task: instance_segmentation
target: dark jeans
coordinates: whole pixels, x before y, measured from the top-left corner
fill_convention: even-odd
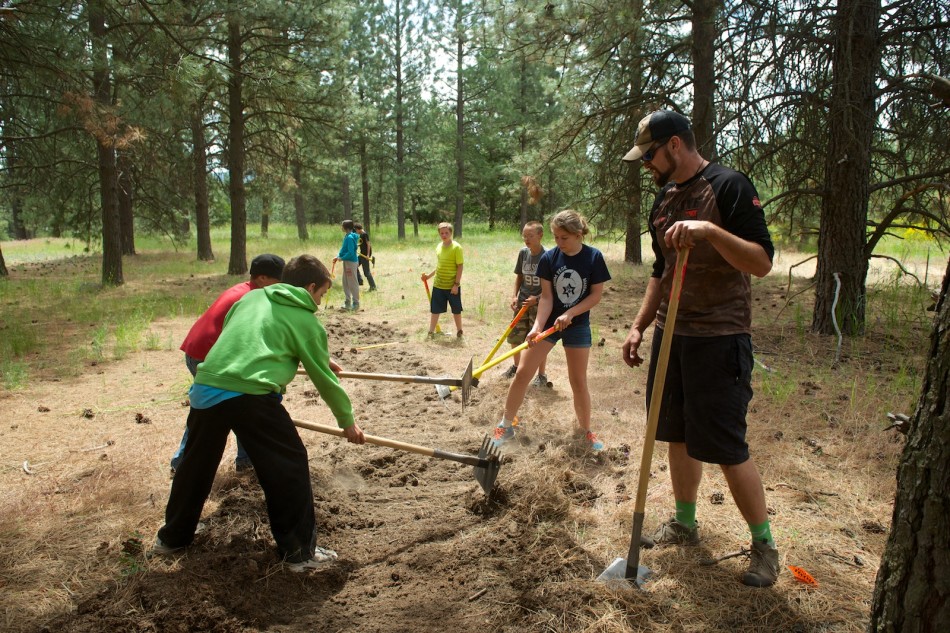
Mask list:
[[[370,260],[361,255],[359,256],[360,266],[362,269],[362,274],[361,276],[359,268],[357,269],[358,281],[361,286],[362,284],[362,277],[365,277],[369,284],[369,288],[372,290],[376,289],[375,281],[371,272]]]
[[[173,481],[165,515],[165,524],[158,532],[159,539],[171,547],[186,546],[192,542],[204,504],[210,492],[229,432],[233,431],[241,441],[255,466],[257,477],[264,492],[272,532],[281,557],[290,562],[302,562],[312,557],[316,543],[316,525],[307,452],[289,415],[275,396],[242,395],[225,401],[208,409],[191,409],[188,418],[189,439]]]
[[[179,445],[170,462],[171,468],[176,469],[180,463],[188,437],[188,429],[186,427]],[[235,467],[249,466],[253,466],[239,439],[237,442],[237,454],[235,460]],[[196,375],[197,367],[201,361],[186,354],[185,357],[186,366],[193,377]]]

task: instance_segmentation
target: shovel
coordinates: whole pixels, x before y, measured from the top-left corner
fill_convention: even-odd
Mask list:
[[[473,371],[473,360],[469,364],[461,379],[445,377],[414,376],[408,375],[354,372],[343,371],[336,375],[341,378],[347,378],[373,380],[405,383],[432,384],[446,389],[448,394],[449,385],[454,389],[461,389],[463,406],[468,403],[472,386],[477,384]],[[298,368],[297,375],[306,375],[306,370]]]
[[[530,343],[527,341],[513,348],[499,357],[484,364],[472,372],[473,381],[478,379],[482,373],[496,366],[516,354],[528,348]],[[444,386],[450,383],[443,383],[436,386],[439,397],[443,400],[449,396],[452,391],[459,387],[453,386]],[[540,333],[534,338],[534,342],[541,341],[557,331],[557,326],[553,326]],[[465,401],[465,394],[463,390],[463,404]]]
[[[424,285],[425,289],[430,305],[431,310],[431,293],[428,281],[424,275],[422,277],[422,281]],[[441,333],[441,329],[440,324],[436,323],[435,333]]]
[[[484,365],[490,361],[499,348],[527,311],[529,307],[528,305],[523,305],[517,313],[507,328],[497,341],[495,345],[481,364]]]
[[[674,328],[686,263],[688,258],[689,250],[683,249],[678,251],[667,315],[652,388],[648,419],[640,468],[631,539],[627,558],[617,558],[596,578],[598,582],[627,584],[632,581],[640,589],[648,579],[651,573],[648,568],[639,564],[640,547],[648,482],[656,432],[665,383]]]
[[[450,460],[464,464],[474,466],[474,476],[486,495],[490,493],[496,481],[500,467],[500,455],[498,447],[493,447],[487,434],[483,439],[481,447],[477,456],[459,454],[406,443],[381,437],[364,434],[365,441],[368,443],[414,453],[434,458]],[[341,437],[345,437],[344,430],[335,427],[293,419],[294,426]]]

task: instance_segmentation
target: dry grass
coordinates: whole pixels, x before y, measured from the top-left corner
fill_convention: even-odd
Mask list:
[[[887,311],[872,304],[869,336],[845,343],[844,363],[833,369],[835,340],[810,334],[796,315],[809,311],[806,292],[785,308],[785,280],[779,275],[755,283],[756,358],[772,370],[756,369],[748,439],[763,480],[782,563],[805,567],[821,584],[811,590],[784,573],[774,589],[756,592],[737,582],[746,562],[736,557],[707,567],[700,562],[739,550],[749,538],[719,469],[707,466],[698,509],[704,537],[700,548],[645,550],[640,560],[656,574],[645,592],[616,591],[592,580],[617,556],[626,556],[643,437],[645,371],[628,369],[619,362],[619,347],[641,295],[649,270],[621,265],[619,244],[599,243],[615,276],[594,316],[595,337],[606,341],[592,350],[590,367],[595,427],[609,447],[601,456],[586,455],[571,445],[573,413],[562,352],[556,347],[549,360],[552,391],[532,390],[521,412],[523,427],[504,462],[494,497],[486,500],[459,469],[414,458],[390,459],[388,449],[351,450],[314,433],[303,436],[311,452],[319,518],[333,542],[364,561],[329,584],[352,604],[378,604],[357,590],[361,584],[392,598],[391,630],[423,630],[397,614],[422,608],[388,578],[393,571],[431,570],[418,592],[441,593],[457,617],[459,630],[538,631],[857,631],[865,628],[876,571],[889,525],[902,435],[881,432],[887,411],[911,411],[916,401],[930,324],[923,310],[898,330],[874,316]],[[167,492],[167,459],[182,430],[187,375],[174,348],[135,352],[120,361],[86,365],[81,375],[63,381],[37,381],[20,391],[0,393],[4,414],[0,444],[0,629],[29,632],[79,604],[75,631],[85,607],[122,629],[123,614],[136,613],[164,631],[187,610],[193,630],[225,630],[324,630],[333,623],[333,596],[320,603],[324,619],[252,622],[206,584],[248,573],[245,560],[191,589],[206,603],[188,602],[154,582],[191,582],[196,573],[187,560],[168,563],[144,560],[139,552],[158,528]],[[516,244],[474,240],[466,252],[465,341],[424,342],[427,322],[418,272],[430,264],[429,245],[394,249],[377,259],[378,293],[364,295],[358,321],[374,333],[342,327],[335,347],[348,369],[459,374],[471,355],[479,362],[510,320],[505,298]],[[468,409],[446,409],[422,386],[355,386],[366,430],[447,449],[472,450],[495,422],[508,385],[497,376],[504,367],[485,374]],[[210,556],[248,545],[255,570],[246,584],[250,591],[315,592],[314,586],[291,584],[267,558],[270,538],[260,493],[223,469],[205,513],[214,519],[197,555]],[[652,464],[645,529],[650,530],[673,510],[664,445],[657,445]],[[163,338],[180,341],[193,317],[154,322],[150,328]],[[326,410],[297,396],[288,400],[299,417],[327,423]],[[351,351],[358,343],[399,342],[367,353]],[[64,338],[63,353],[89,343]],[[475,574],[480,583],[453,586],[465,574]],[[323,258],[335,252],[336,242],[315,250]],[[409,546],[399,540],[407,531],[421,535]],[[112,605],[108,610],[86,602],[91,595]],[[489,588],[488,595],[471,600],[478,587]],[[337,313],[320,313],[325,322],[338,321]],[[367,464],[376,469],[372,477],[359,472]],[[919,301],[910,291],[902,302]]]

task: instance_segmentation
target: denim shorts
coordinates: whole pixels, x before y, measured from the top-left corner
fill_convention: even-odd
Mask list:
[[[447,312],[447,305],[450,306],[453,314],[459,314],[462,312],[461,291],[461,286],[458,290],[458,294],[453,295],[450,289],[442,289],[433,287],[432,292],[430,307],[431,314],[441,314]]]
[[[565,348],[588,348],[592,347],[592,334],[589,324],[575,325],[573,324],[564,330],[555,332],[543,340],[554,345],[560,340]]]
[[[751,376],[753,365],[751,338],[747,333],[723,336],[705,337],[673,335],[656,436],[658,441],[686,443],[687,455],[702,462],[724,465],[739,465],[750,458],[746,441],[746,414],[752,397]],[[649,408],[663,331],[655,327],[646,395]]]

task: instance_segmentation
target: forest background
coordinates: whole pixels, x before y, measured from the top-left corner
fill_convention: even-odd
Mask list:
[[[702,155],[747,173],[757,186],[776,242],[816,253],[811,328],[815,333],[860,336],[865,332],[869,264],[886,235],[944,240],[948,236],[947,79],[950,8],[941,0],[805,2],[607,2],[337,1],[179,2],[4,2],[0,8],[0,214],[13,240],[36,236],[77,237],[89,252],[102,254],[101,284],[124,283],[123,258],[136,254],[136,235],[163,235],[177,248],[194,245],[199,260],[213,261],[211,227],[230,226],[229,274],[247,273],[247,229],[256,225],[265,236],[272,221],[291,222],[303,243],[313,240],[309,227],[352,217],[371,227],[394,222],[398,241],[425,225],[448,219],[462,237],[467,222],[514,225],[572,206],[588,215],[600,231],[625,238],[624,261],[642,263],[641,238],[653,191],[646,172],[620,164],[642,116],[659,107],[679,110],[692,117]],[[0,277],[9,274],[0,249]]]

